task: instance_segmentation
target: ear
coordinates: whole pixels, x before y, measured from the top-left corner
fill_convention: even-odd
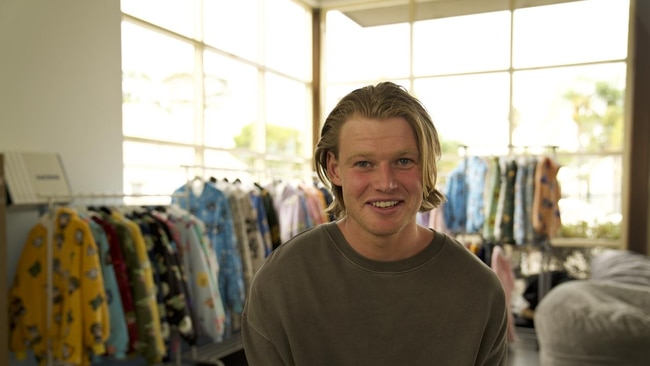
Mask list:
[[[333,185],[341,186],[341,180],[339,172],[339,164],[333,152],[329,151],[327,157],[327,173],[330,180]]]

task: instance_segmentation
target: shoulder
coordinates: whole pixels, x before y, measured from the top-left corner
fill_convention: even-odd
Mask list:
[[[443,233],[436,232],[436,239],[442,242],[443,249],[441,253],[444,257],[443,261],[449,266],[453,266],[455,275],[459,279],[463,279],[469,284],[471,283],[478,288],[482,286],[489,289],[502,288],[501,282],[493,269],[467,248],[459,241]]]
[[[330,272],[336,257],[335,246],[331,244],[331,240],[326,228],[321,225],[305,230],[279,246],[269,254],[254,275],[249,292],[248,310],[253,312],[263,303],[267,307],[271,306],[286,307],[287,302],[303,301],[298,298],[288,295],[307,291],[314,286],[313,281]]]
[[[262,278],[267,277],[275,277],[284,273],[301,273],[301,271],[308,270],[321,260],[327,257],[326,253],[332,249],[333,245],[330,245],[333,239],[330,233],[331,228],[329,223],[316,226],[305,230],[283,243],[270,253],[256,273],[256,277]]]
[[[296,260],[305,256],[314,257],[318,251],[324,250],[323,246],[330,242],[331,238],[329,223],[309,228],[297,234],[282,244],[272,251],[265,261],[265,265],[269,266],[278,264],[276,263]]]

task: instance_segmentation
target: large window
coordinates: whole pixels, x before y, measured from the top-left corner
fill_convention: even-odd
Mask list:
[[[629,0],[550,1],[517,1],[467,0],[456,6],[434,1],[403,1],[387,2],[352,2],[349,10],[339,1],[336,9],[323,9],[322,108],[323,118],[340,97],[356,87],[389,79],[405,86],[423,101],[435,119],[443,144],[442,179],[466,155],[551,154],[561,165],[563,236],[616,238],[620,235],[623,143]],[[170,193],[193,174],[227,176],[249,171],[259,178],[266,172],[311,171],[312,101],[312,15],[304,0],[240,0],[220,1],[122,0],[123,77],[124,189],[126,193]],[[374,8],[364,14],[365,5]]]
[[[504,1],[484,0],[470,6],[453,8],[433,1],[405,1],[402,7],[392,3],[366,13],[358,7],[333,9],[325,13],[324,59],[325,115],[340,97],[356,87],[384,80],[393,80],[407,87],[424,103],[433,117],[442,140],[441,185],[445,184],[444,177],[465,155],[502,156],[513,154],[551,155],[561,166],[559,177],[562,190],[560,205],[564,225],[560,233],[565,237],[579,237],[616,239],[620,238],[623,143],[629,0],[586,0],[531,7],[536,1],[514,1],[510,10]]]
[[[312,18],[310,9],[293,0],[240,0],[220,1],[198,0],[177,1],[165,0],[122,0],[123,127],[124,141],[124,192],[132,194],[170,194],[194,175],[213,176],[220,178],[267,177],[279,172],[290,174],[311,171],[311,90]]]

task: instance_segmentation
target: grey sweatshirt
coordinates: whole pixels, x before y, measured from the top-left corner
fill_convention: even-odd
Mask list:
[[[507,357],[507,312],[503,288],[496,274],[475,255],[445,234],[436,232],[430,245],[413,257],[393,262],[374,261],[361,256],[347,242],[335,223],[327,223],[308,230],[294,237],[273,251],[256,274],[242,315],[242,330],[245,352],[249,365],[359,366],[434,365],[505,365]]]

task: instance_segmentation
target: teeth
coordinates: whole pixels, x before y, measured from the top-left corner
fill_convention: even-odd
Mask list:
[[[394,206],[398,204],[398,201],[382,201],[380,202],[374,202],[371,204],[375,207],[381,208],[385,208]]]

